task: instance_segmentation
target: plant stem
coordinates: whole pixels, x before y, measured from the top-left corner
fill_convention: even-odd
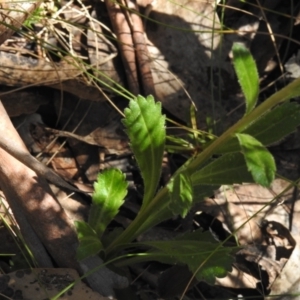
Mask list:
[[[242,131],[268,111],[278,104],[293,97],[300,95],[300,78],[294,81],[282,89],[271,96],[261,104],[257,107],[250,113],[246,115],[226,131],[209,146],[202,151],[187,167],[191,174],[198,170],[199,166],[212,156],[215,153],[219,146],[225,143],[237,133]]]
[[[167,209],[168,201],[168,191],[166,187],[160,190],[148,206],[143,209],[141,209],[136,217],[132,222],[121,235],[116,238],[106,249],[106,255],[112,251],[119,246],[123,244],[126,244],[132,241],[139,235],[155,225],[161,221],[157,219],[159,212],[163,212]]]

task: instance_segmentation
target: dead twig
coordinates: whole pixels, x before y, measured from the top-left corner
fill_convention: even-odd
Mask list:
[[[134,47],[131,30],[124,14],[120,6],[117,2],[109,0],[105,1],[110,18],[115,35],[116,34],[126,75],[128,85],[129,89],[134,95],[138,95],[140,92],[139,88],[138,75],[136,64],[135,52]]]
[[[154,83],[150,66],[150,57],[146,43],[143,25],[136,2],[132,0],[127,1],[120,0],[119,2],[110,0],[106,0],[106,4],[114,31],[117,36],[120,50],[127,78],[129,89],[135,96],[141,93],[144,95],[151,95],[155,96],[155,92]]]
[[[154,83],[150,66],[150,57],[145,38],[144,28],[143,23],[140,16],[138,12],[138,7],[135,0],[128,0],[128,7],[130,10],[130,17],[131,21],[130,24],[134,45],[136,52],[136,56],[138,64],[140,77],[141,77],[141,82],[143,86],[143,92],[145,96],[152,94],[155,98],[155,92]]]

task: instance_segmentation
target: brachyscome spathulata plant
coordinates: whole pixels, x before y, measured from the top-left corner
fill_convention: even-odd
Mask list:
[[[213,283],[215,278],[225,276],[232,263],[231,251],[236,248],[223,247],[221,243],[216,242],[209,233],[197,231],[183,235],[169,241],[155,241],[139,243],[133,243],[136,237],[163,221],[178,215],[185,217],[192,206],[212,194],[214,189],[223,184],[254,182],[268,187],[274,178],[276,170],[274,159],[266,147],[295,130],[300,123],[300,107],[297,103],[285,101],[300,94],[300,79],[293,82],[256,107],[259,92],[258,75],[255,63],[249,51],[241,45],[234,44],[233,49],[235,69],[245,97],[246,109],[244,116],[195,156],[191,157],[185,164],[176,171],[167,185],[158,190],[158,185],[166,139],[165,118],[161,112],[161,103],[155,102],[151,95],[146,98],[139,96],[129,101],[129,107],[125,109],[124,124],[131,143],[131,148],[140,170],[144,183],[144,192],[142,206],[136,217],[124,231],[118,234],[113,233],[107,237],[103,236],[106,226],[113,220],[123,202],[127,192],[127,184],[124,176],[118,169],[107,170],[100,174],[94,186],[93,203],[88,222],[76,222],[80,246],[78,250],[78,260],[102,252],[107,259],[118,257],[120,250],[143,246],[150,250],[128,261],[133,262],[149,260],[157,260],[162,262],[187,264],[197,279]]]

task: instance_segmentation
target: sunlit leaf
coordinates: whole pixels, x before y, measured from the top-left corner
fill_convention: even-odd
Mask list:
[[[274,179],[275,175],[276,167],[274,159],[270,152],[257,140],[253,137],[249,135],[245,134],[236,134],[240,144],[243,153],[245,158],[248,169],[251,173],[255,182],[261,185],[266,187],[270,185]]]
[[[85,222],[79,221],[75,221],[75,225],[79,242],[79,246],[77,250],[77,258],[78,260],[82,260],[90,256],[92,256],[98,254],[103,248],[103,247],[95,231]]]
[[[123,203],[125,197],[127,193],[127,183],[125,179],[125,175],[121,171],[117,169],[108,169],[99,174],[97,180],[94,184],[94,192],[92,196],[93,204],[92,202],[89,218],[89,225],[94,229],[100,239],[108,224],[111,222],[118,212],[120,207]]]
[[[252,111],[256,104],[259,92],[259,77],[256,65],[254,60],[249,50],[243,45],[239,43],[234,43],[232,48],[233,54],[233,62],[234,66],[238,79],[246,100],[246,114]]]
[[[162,115],[161,110],[161,103],[159,102],[155,103],[153,96],[148,96],[146,100],[143,96],[139,96],[134,100],[130,100],[129,107],[124,110],[125,118],[123,122],[126,127],[126,131],[130,139],[131,147],[140,169],[144,183],[144,194],[143,205],[146,206],[151,200],[155,194],[160,177],[165,141],[166,136],[165,123],[165,116]]]

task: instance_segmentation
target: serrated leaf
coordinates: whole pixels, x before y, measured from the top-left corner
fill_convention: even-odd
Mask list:
[[[181,173],[172,178],[169,184],[168,183],[168,187],[170,194],[170,198],[169,209],[173,212],[174,216],[179,214],[184,218],[190,209],[193,203],[193,192],[192,183],[189,175],[185,172],[181,172]]]
[[[257,140],[253,137],[247,134],[236,134],[246,161],[247,167],[251,173],[255,182],[261,185],[266,187],[270,185],[274,179],[275,175],[276,167],[274,159],[270,152]]]
[[[162,115],[161,110],[161,103],[159,102],[155,103],[153,96],[148,96],[146,100],[143,96],[139,96],[134,100],[130,100],[129,107],[124,110],[125,118],[123,122],[126,127],[126,131],[129,137],[132,150],[134,154],[140,169],[144,183],[144,193],[143,206],[147,206],[153,197],[156,191],[160,177],[166,135],[165,124],[165,116]]]
[[[95,231],[85,222],[79,221],[75,221],[75,225],[79,242],[79,246],[77,249],[77,258],[78,260],[82,260],[90,256],[92,256],[98,254],[103,248],[103,247]]]
[[[209,184],[214,185],[218,185],[238,183],[253,182],[253,179],[250,172],[248,171],[243,154],[237,152],[223,155],[204,167],[192,174],[191,178],[193,186],[202,185],[207,185]]]
[[[94,229],[100,239],[108,224],[111,222],[118,212],[120,207],[124,203],[124,199],[127,193],[127,183],[125,179],[125,175],[121,171],[117,169],[108,169],[99,174],[97,180],[94,184],[94,192],[92,196],[92,203],[88,222],[90,226]]]
[[[242,132],[250,135],[254,137],[258,140],[264,145],[267,146],[280,140],[289,134],[296,130],[296,129],[300,124],[300,105],[294,102],[290,103],[285,103],[275,108],[253,123],[246,129]],[[240,151],[240,146],[237,138],[234,138],[218,149],[217,153],[226,153],[231,152]]]
[[[256,104],[258,98],[259,90],[259,77],[256,65],[254,60],[250,52],[246,47],[239,43],[234,43],[232,48],[233,54],[233,62],[234,66],[238,79],[246,100],[246,114],[252,111]]]
[[[158,249],[153,253],[152,251],[151,259],[155,260],[155,255],[157,255],[157,260],[168,263],[172,260],[187,265],[191,272],[193,272],[198,280],[204,280],[210,284],[214,284],[215,280],[215,277],[222,277],[226,276],[228,271],[230,271],[233,260],[233,257],[229,254],[236,248],[224,248],[217,243],[212,241],[212,237],[208,237],[206,232],[201,234],[197,234],[197,239],[191,238],[193,237],[184,236],[179,239],[168,241],[159,241],[143,242],[142,244]]]

